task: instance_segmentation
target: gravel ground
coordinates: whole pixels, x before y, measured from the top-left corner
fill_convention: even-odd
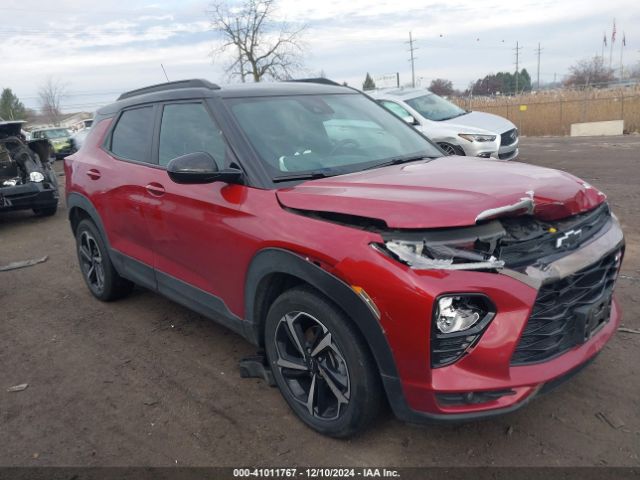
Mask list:
[[[491,420],[450,427],[420,427],[403,424],[387,414],[368,433],[346,442],[320,437],[297,421],[277,391],[259,380],[239,378],[237,361],[254,352],[252,346],[229,331],[157,295],[141,289],[125,300],[105,305],[92,298],[81,279],[64,206],[55,217],[43,219],[24,211],[0,216],[0,264],[48,254],[48,262],[0,274],[0,466],[70,466],[187,465],[210,466],[275,465],[423,466],[480,465],[537,466],[640,465],[640,426],[639,335],[618,333],[590,367],[552,394],[539,398],[519,412]],[[627,253],[617,292],[624,309],[624,326],[640,330],[640,190],[640,136],[601,138],[522,138],[521,161],[568,170],[605,191],[626,232]],[[7,393],[7,387],[28,382],[27,390]]]

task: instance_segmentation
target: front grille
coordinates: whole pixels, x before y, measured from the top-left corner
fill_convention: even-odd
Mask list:
[[[511,365],[522,365],[536,363],[548,360],[584,342],[608,320],[610,315],[611,295],[620,264],[622,251],[617,250],[588,267],[560,280],[543,285],[540,289],[529,319],[511,360]]]
[[[501,134],[501,146],[508,146],[513,144],[517,141],[518,137],[518,131],[516,128],[509,130],[508,131]]]
[[[515,268],[530,265],[543,258],[560,254],[564,255],[569,251],[577,249],[599,232],[612,217],[607,203],[603,203],[598,207],[588,212],[576,215],[560,221],[552,222],[541,222],[533,217],[528,218],[520,217],[502,220],[503,226],[509,235],[509,238],[503,240],[500,248],[499,257],[511,268]]]

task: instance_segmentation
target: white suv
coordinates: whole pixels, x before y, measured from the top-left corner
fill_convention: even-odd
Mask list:
[[[424,89],[399,88],[395,89],[366,92],[383,106],[412,125],[441,147],[447,154],[497,158],[505,160],[515,159],[518,154],[518,131],[515,125],[505,118],[487,113],[464,110],[447,100]]]

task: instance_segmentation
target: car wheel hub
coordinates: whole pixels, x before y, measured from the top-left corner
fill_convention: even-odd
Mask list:
[[[306,312],[290,312],[281,318],[275,330],[275,342],[277,357],[275,363],[292,397],[306,409],[309,414],[315,418],[325,420],[335,420],[343,414],[350,400],[350,380],[347,364],[341,351],[333,340],[331,333],[319,320]]]
[[[79,247],[82,269],[87,280],[91,287],[100,292],[104,288],[105,276],[104,268],[102,262],[102,256],[95,238],[89,232],[85,231],[81,233]]]

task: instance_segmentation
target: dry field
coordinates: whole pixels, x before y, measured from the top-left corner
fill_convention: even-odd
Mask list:
[[[624,119],[625,132],[640,132],[640,85],[632,88],[575,90],[558,90],[546,92],[536,92],[510,97],[481,97],[456,99],[456,103],[464,108],[496,114],[507,118],[517,125],[523,136],[569,135],[571,123],[577,123]],[[520,108],[526,104],[526,111]]]

